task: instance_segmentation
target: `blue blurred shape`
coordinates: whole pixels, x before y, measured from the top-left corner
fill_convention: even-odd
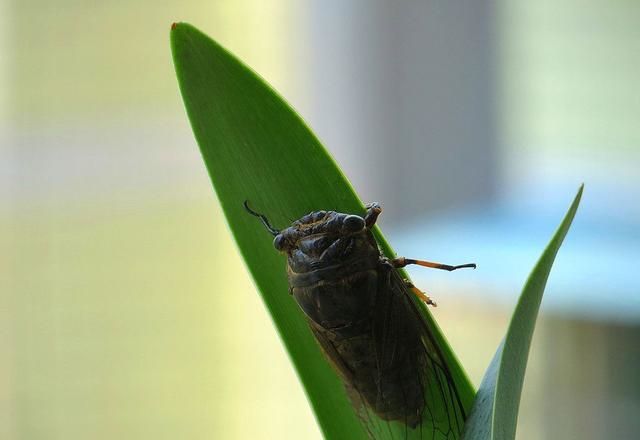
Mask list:
[[[512,196],[506,196],[487,206],[478,206],[437,214],[407,227],[392,229],[389,234],[396,251],[401,255],[455,264],[471,261],[478,263],[477,271],[457,272],[455,278],[449,276],[445,282],[471,286],[487,300],[514,304],[529,273],[563,216],[573,191],[564,184],[552,191],[544,188],[528,191],[526,200]],[[570,317],[619,322],[640,323],[640,227],[635,203],[626,203],[634,198],[619,189],[611,193],[602,187],[590,193],[587,186],[583,201],[572,227],[558,255],[548,282],[544,303],[546,310]],[[411,271],[414,280],[428,286],[429,281],[441,276],[421,270]]]

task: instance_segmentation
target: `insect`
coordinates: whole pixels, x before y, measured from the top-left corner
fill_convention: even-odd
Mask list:
[[[259,218],[273,236],[275,249],[286,254],[289,290],[304,314],[312,332],[329,362],[340,377],[352,402],[364,419],[369,417],[371,411],[384,421],[402,423],[408,429],[422,428],[424,420],[445,439],[454,438],[460,433],[465,416],[458,392],[441,352],[411,297],[415,295],[429,305],[437,305],[428,296],[402,277],[398,269],[413,264],[450,271],[462,268],[476,268],[475,263],[453,266],[405,258],[388,259],[383,255],[371,231],[382,209],[377,203],[367,204],[365,216],[328,211],[317,211],[309,213],[282,230],[275,229],[264,215],[252,210],[246,200],[243,205],[249,213]],[[429,403],[438,398],[447,403],[444,411],[435,411]]]

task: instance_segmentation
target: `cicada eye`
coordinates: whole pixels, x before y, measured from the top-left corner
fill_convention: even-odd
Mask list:
[[[282,234],[278,234],[274,239],[273,244],[277,251],[283,251],[285,247],[286,243],[286,241],[283,235]]]
[[[362,230],[365,226],[365,222],[363,218],[359,216],[355,215],[350,215],[344,218],[343,225],[345,231],[350,232],[357,232]]]
[[[313,217],[313,221],[319,221],[323,219],[326,215],[326,211],[316,211]]]

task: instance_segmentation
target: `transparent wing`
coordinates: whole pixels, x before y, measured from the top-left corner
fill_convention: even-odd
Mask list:
[[[310,321],[310,327],[329,362],[343,382],[347,393],[355,409],[372,439],[417,439],[454,440],[460,437],[465,416],[459,396],[447,365],[430,329],[423,319],[408,289],[396,269],[381,261],[373,291],[369,292],[375,299],[366,330],[355,337],[344,338],[322,328]]]
[[[396,269],[384,266],[379,272],[380,276],[374,319],[374,338],[376,345],[376,355],[379,366],[379,396],[386,404],[378,405],[377,409],[383,411],[380,415],[396,428],[391,431],[391,438],[407,438],[449,440],[460,438],[465,418],[465,412],[448,366],[431,330],[423,318],[412,298],[412,294]],[[387,428],[386,439],[391,430]]]

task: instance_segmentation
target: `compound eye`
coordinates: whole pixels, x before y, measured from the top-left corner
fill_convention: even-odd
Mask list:
[[[314,213],[313,220],[314,221],[316,222],[322,220],[326,215],[326,211],[318,211]]]
[[[344,229],[348,232],[358,232],[362,230],[365,226],[365,222],[363,218],[359,216],[355,215],[350,215],[345,218],[343,224]]]
[[[273,244],[277,251],[283,251],[286,245],[286,241],[283,235],[282,234],[278,234],[274,239]]]

